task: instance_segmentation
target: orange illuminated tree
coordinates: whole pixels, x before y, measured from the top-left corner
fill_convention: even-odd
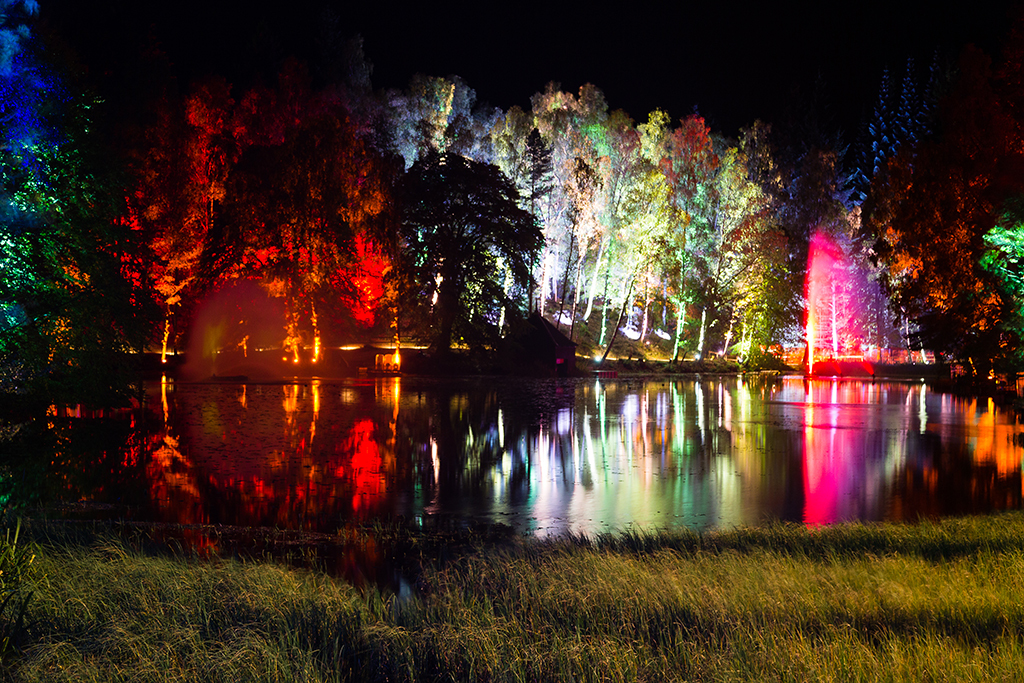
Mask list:
[[[224,199],[226,182],[237,148],[230,129],[233,105],[229,84],[219,77],[196,84],[188,97],[181,103],[168,94],[155,108],[156,123],[146,130],[146,146],[133,150],[132,163],[136,185],[129,197],[132,220],[146,237],[151,254],[148,269],[164,309],[161,359],[165,361],[168,349],[182,333],[173,323],[179,311],[189,311],[193,302],[212,287],[210,277],[204,277],[202,263],[209,249],[219,205]]]
[[[1023,191],[1024,141],[1014,108],[1007,105],[1009,92],[993,75],[989,58],[970,46],[961,58],[959,75],[951,93],[940,106],[940,136],[901,151],[876,179],[865,207],[866,223],[876,236],[875,250],[885,267],[885,280],[897,317],[917,324],[916,343],[963,361],[978,374],[986,375],[994,360],[1002,356],[1005,339],[1003,325],[1009,306],[995,276],[979,264],[988,246],[983,238],[993,227],[1004,198]]]

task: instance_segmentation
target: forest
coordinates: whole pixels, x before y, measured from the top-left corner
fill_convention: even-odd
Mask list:
[[[727,355],[753,367],[777,362],[785,350],[804,346],[808,315],[828,321],[828,354],[844,357],[895,349],[930,352],[979,376],[1022,369],[1024,287],[1024,24],[1012,26],[1001,54],[994,57],[968,45],[959,56],[897,65],[880,76],[878,95],[859,131],[831,129],[824,110],[810,107],[800,119],[782,123],[754,121],[734,138],[712,131],[698,112],[674,121],[661,109],[637,119],[607,102],[598,84],[567,93],[556,82],[508,111],[479,104],[471,85],[454,76],[417,76],[402,90],[376,88],[358,35],[339,42],[331,69],[284,59],[272,80],[238,86],[216,75],[186,83],[157,77],[115,112],[68,56],[33,33],[33,0],[0,0],[0,384],[7,393],[44,395],[71,403],[116,395],[125,385],[125,353],[184,351],[205,303],[218,296],[232,302],[215,339],[220,348],[280,348],[285,357],[316,359],[326,346],[399,339],[440,353],[452,348],[500,349],[535,309],[577,343],[580,354],[633,356],[667,360]],[[822,239],[834,255],[823,310],[809,312],[806,286],[809,249]],[[155,52],[145,57],[154,75],[167,57]]]

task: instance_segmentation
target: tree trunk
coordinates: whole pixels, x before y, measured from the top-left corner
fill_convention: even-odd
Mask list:
[[[571,269],[575,238],[574,230],[570,237],[570,245],[569,253],[567,257],[566,268],[563,278],[563,284],[559,310],[556,320],[556,330],[560,327],[562,315],[564,309],[565,299],[567,294],[569,273]]]
[[[645,276],[644,296],[645,300],[644,313],[642,321],[639,340],[642,346],[645,342],[646,344],[648,325],[649,325],[649,311],[651,300],[648,280]]]
[[[607,247],[608,238],[602,238],[599,249],[588,293],[588,303],[586,311],[583,316],[583,319],[588,321],[593,309],[593,302],[595,297],[598,278],[603,257]]]
[[[606,268],[605,277],[602,311],[601,333],[598,345],[603,347],[606,334],[608,305],[608,291],[610,283],[610,274],[611,270],[610,263],[608,268]]]
[[[602,362],[606,359],[616,339],[618,330],[621,325],[621,321],[625,311],[626,306],[629,304],[633,288],[633,279],[631,276],[629,289],[622,306],[611,339],[602,356]]]
[[[673,353],[673,361],[678,363],[678,356],[680,345],[680,339],[685,320],[686,312],[685,303],[681,298],[678,303],[679,310],[677,318],[677,322],[675,334]]]
[[[700,331],[697,354],[697,360],[703,360],[704,356],[704,345],[706,329],[706,305],[702,310]]]
[[[581,253],[581,257],[578,263],[575,292],[571,317],[569,336],[571,342],[573,338],[577,307],[579,302],[580,280],[582,276],[583,266],[583,258]]]
[[[171,327],[171,313],[169,307],[165,317],[165,324],[162,343],[161,363],[166,363],[167,350]]]

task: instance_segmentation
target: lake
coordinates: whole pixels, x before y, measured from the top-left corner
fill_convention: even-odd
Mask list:
[[[82,460],[70,446],[54,460],[68,465],[55,490],[70,505],[142,522],[286,529],[331,534],[348,525],[379,520],[447,520],[453,524],[500,523],[536,536],[686,527],[702,530],[783,520],[815,525],[851,520],[903,520],[1021,508],[1024,429],[1012,411],[986,398],[963,398],[939,391],[922,382],[838,380],[769,376],[542,380],[502,377],[461,379],[381,378],[253,384],[164,382],[147,384],[144,410],[133,416],[112,447]]]

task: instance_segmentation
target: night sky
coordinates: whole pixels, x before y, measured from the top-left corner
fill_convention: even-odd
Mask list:
[[[604,90],[610,109],[623,108],[639,122],[655,107],[665,108],[674,119],[699,110],[715,130],[731,134],[758,119],[776,122],[805,105],[820,75],[835,124],[851,132],[874,102],[883,66],[901,73],[909,55],[925,66],[936,50],[953,62],[963,45],[971,41],[995,57],[1005,36],[1015,3],[1008,0],[917,2],[818,3],[810,12],[798,3],[761,3],[759,7],[738,9],[731,3],[663,3],[621,2],[609,5],[574,3],[353,3],[336,0],[293,0],[273,4],[256,0],[180,0],[148,2],[117,0],[40,0],[44,22],[67,41],[91,72],[116,83],[118,72],[155,40],[170,57],[185,82],[207,71],[219,72],[237,85],[249,84],[257,73],[272,74],[281,56],[292,53],[313,62],[326,5],[339,17],[341,35],[363,35],[365,53],[374,66],[373,87],[404,87],[414,73],[462,76],[481,101],[507,109],[516,104],[528,110],[531,95],[553,80],[571,92],[587,81]]]

